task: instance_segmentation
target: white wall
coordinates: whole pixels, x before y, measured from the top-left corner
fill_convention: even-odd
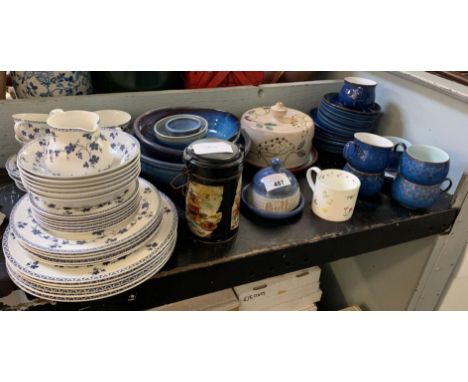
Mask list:
[[[379,126],[378,133],[384,135],[394,135],[403,137],[414,143],[424,143],[438,146],[448,152],[451,158],[451,167],[449,175],[456,186],[464,170],[468,170],[468,103],[464,102],[462,98],[449,95],[450,91],[442,91],[422,85],[388,72],[328,72],[323,76],[328,79],[341,78],[350,74],[369,78],[378,82],[377,91],[377,101],[383,108],[384,114]],[[440,305],[440,309],[459,309],[468,310],[468,251],[466,251],[464,257],[459,265]],[[456,88],[468,92],[468,88],[463,89],[459,84]],[[446,85],[448,81],[442,80],[440,82]],[[352,283],[348,283],[348,287],[352,287]],[[435,76],[434,81],[438,81]],[[455,190],[453,186],[451,192]]]

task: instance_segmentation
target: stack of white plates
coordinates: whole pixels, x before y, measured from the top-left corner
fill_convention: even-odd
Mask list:
[[[158,230],[153,230],[147,238],[130,252],[115,259],[96,262],[90,265],[78,266],[73,267],[52,265],[37,257],[35,253],[25,248],[21,240],[16,234],[17,229],[11,226],[6,230],[3,240],[3,246],[8,272],[13,281],[21,288],[31,294],[46,299],[58,301],[74,302],[99,299],[111,296],[128,290],[148,279],[163,267],[172,254],[176,242],[177,232],[177,213],[173,204],[165,195],[161,194],[162,218]],[[78,253],[82,249],[74,243]],[[74,255],[69,252],[70,258]]]
[[[49,171],[44,160],[47,149],[46,138],[40,138],[25,145],[18,153],[17,162],[22,182],[29,193],[19,200],[11,213],[9,226],[4,236],[3,245],[8,271],[12,279],[19,287],[36,296],[57,301],[81,301],[102,298],[127,290],[149,278],[165,264],[172,253],[176,242],[177,212],[171,201],[150,183],[140,178],[139,144],[134,137],[119,130],[105,129],[100,131],[108,142],[113,160],[111,166],[93,174],[66,177]]]
[[[140,153],[138,141],[132,136],[117,130],[105,129],[101,132],[106,140],[110,141],[111,154],[114,158],[111,166],[105,170],[91,175],[69,177],[59,176],[49,171],[44,160],[47,154],[46,137],[28,143],[18,153],[17,162],[23,186],[31,193],[31,207],[32,213],[37,223],[45,228],[65,232],[100,230],[123,221],[133,213],[139,204],[138,181],[140,170]],[[98,208],[97,214],[89,211]],[[63,210],[67,212],[65,219],[62,215]]]
[[[15,183],[18,188],[23,191],[26,191],[22,183],[18,166],[17,165],[17,154],[15,153],[8,158],[5,164],[5,167],[10,177]]]

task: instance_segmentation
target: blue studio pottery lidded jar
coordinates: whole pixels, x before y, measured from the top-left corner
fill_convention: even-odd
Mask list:
[[[291,211],[297,207],[300,201],[301,195],[300,188],[296,178],[290,171],[282,167],[281,159],[274,157],[271,162],[271,167],[267,167],[257,172],[252,181],[249,194],[249,201],[251,205],[260,210],[276,213],[282,213]]]

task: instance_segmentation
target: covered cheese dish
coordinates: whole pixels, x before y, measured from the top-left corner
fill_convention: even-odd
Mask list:
[[[245,160],[250,164],[259,167],[264,167],[269,165],[274,157],[278,157],[286,169],[295,169],[305,165],[310,161],[312,141],[314,134],[314,123],[310,116],[300,111],[286,107],[282,102],[278,102],[273,106],[258,107],[249,110],[244,113],[241,119],[241,128],[248,134],[252,141],[252,148]]]

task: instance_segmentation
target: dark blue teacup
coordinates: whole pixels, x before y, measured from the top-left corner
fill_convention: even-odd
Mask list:
[[[404,149],[402,150],[395,150],[390,153],[389,162],[388,167],[387,165],[386,171],[391,172],[397,172],[399,167],[400,159],[405,149],[405,147],[407,148],[411,146],[411,143],[407,140],[399,137],[393,136],[385,136],[385,138],[389,139],[395,145],[401,143],[404,145],[399,145]]]
[[[448,178],[445,178],[440,184],[432,185],[422,185],[411,182],[404,178],[400,173],[394,181],[392,185],[392,197],[403,206],[409,209],[421,209],[428,208],[436,202],[442,193],[448,191],[452,185],[452,181]],[[441,189],[441,183],[448,182],[447,186]]]
[[[367,173],[359,171],[354,169],[348,162],[343,169],[355,175],[361,181],[361,185],[359,191],[359,196],[368,197],[375,195],[380,192],[384,183],[385,177],[383,172],[379,173]]]
[[[383,172],[388,165],[390,153],[398,148],[402,144],[395,145],[388,139],[378,135],[369,133],[354,133],[354,140],[345,144],[343,151],[343,156],[356,170],[368,173],[378,173]]]
[[[371,106],[375,103],[375,89],[378,84],[374,81],[368,79],[357,77],[345,77],[343,85],[339,93],[339,100],[342,105],[354,109],[365,109]]]
[[[441,183],[446,177],[449,171],[449,155],[444,151],[436,147],[427,145],[422,145],[418,144],[410,147],[402,154],[400,162],[400,173],[407,179],[412,182],[423,185],[433,185]]]

